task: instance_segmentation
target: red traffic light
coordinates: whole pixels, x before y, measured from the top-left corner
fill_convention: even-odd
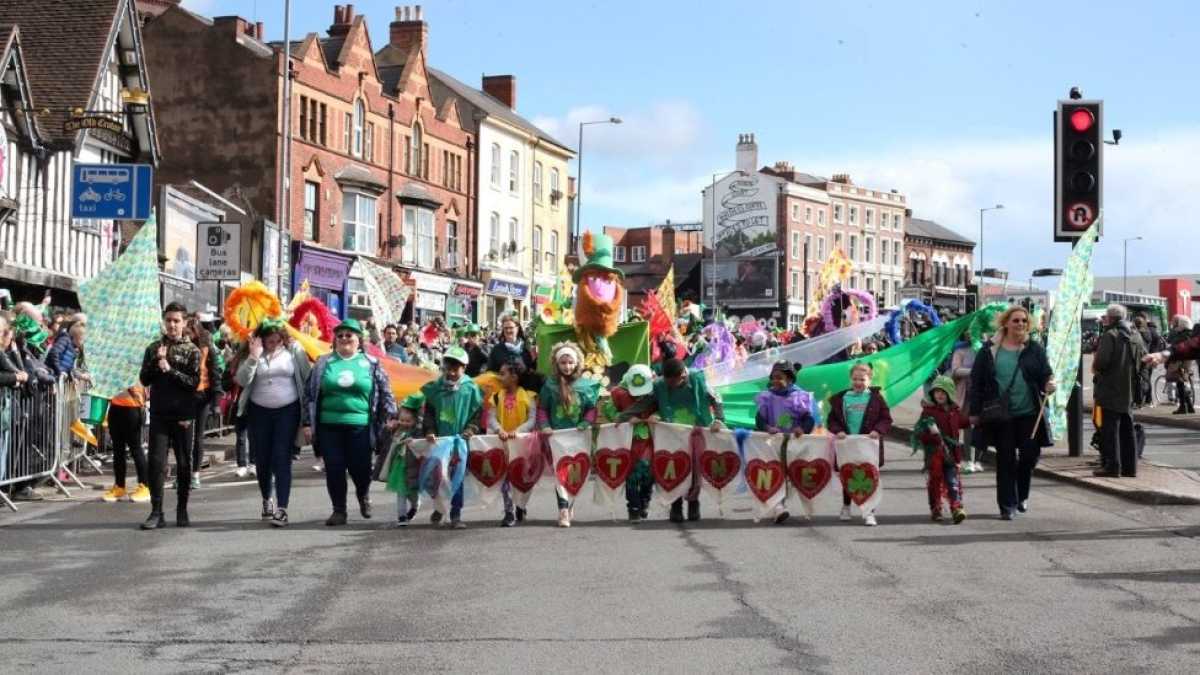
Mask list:
[[[1095,122],[1095,117],[1092,112],[1085,108],[1078,108],[1069,114],[1069,120],[1072,127],[1076,132],[1081,133],[1085,132],[1092,128]]]

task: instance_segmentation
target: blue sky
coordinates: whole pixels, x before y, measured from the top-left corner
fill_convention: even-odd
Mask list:
[[[1106,148],[1106,232],[1096,258],[1097,274],[1121,274],[1121,238],[1144,236],[1130,245],[1130,273],[1200,271],[1190,244],[1200,223],[1190,199],[1200,191],[1195,164],[1200,152],[1200,91],[1196,82],[1199,6],[1184,2],[909,2],[576,2],[436,0],[422,4],[430,30],[430,62],[468,83],[478,83],[481,73],[517,75],[519,112],[575,145],[580,120],[621,116],[625,125],[588,127],[585,143],[582,221],[590,227],[699,219],[701,190],[715,172],[731,168],[738,133],[756,133],[760,166],[784,159],[813,174],[849,172],[856,183],[906,192],[916,213],[978,238],[978,207],[1003,202],[1005,210],[987,213],[985,262],[1023,279],[1036,267],[1062,266],[1068,247],[1051,243],[1052,109],[1072,84],[1105,101],[1106,126],[1125,132],[1120,146]],[[265,22],[269,40],[282,38],[282,0],[185,0],[185,6],[208,16],[235,14]],[[334,6],[324,0],[293,0],[293,35],[327,30]],[[366,15],[376,49],[385,44],[395,2],[354,2],[356,13]]]

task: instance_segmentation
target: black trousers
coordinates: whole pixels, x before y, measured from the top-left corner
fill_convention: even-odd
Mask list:
[[[996,486],[997,503],[1001,512],[1016,510],[1018,504],[1029,498],[1032,474],[1040,457],[1041,447],[1036,439],[1031,439],[1035,426],[1036,415],[1029,415],[1012,419],[1006,422],[989,424],[986,433],[995,445],[996,451]]]
[[[149,471],[152,511],[162,512],[164,483],[168,465],[167,460],[168,449],[173,450],[176,463],[178,505],[186,508],[190,487],[191,461],[190,431],[193,420],[168,420],[156,419],[152,414],[150,420],[150,440]]]
[[[1137,455],[1132,416],[1128,413],[1122,413],[1102,408],[1100,433],[1101,459],[1104,468],[1117,472],[1125,476],[1135,476],[1137,471]]]
[[[127,474],[127,454],[133,458],[138,484],[147,484],[147,458],[141,441],[142,419],[143,409],[139,407],[130,407],[111,405],[108,414],[108,429],[113,451],[114,484],[119,487],[125,487]]]
[[[212,402],[206,399],[197,404],[196,418],[191,426],[190,442],[191,450],[191,467],[193,471],[198,472],[201,466],[203,457],[203,447],[205,426],[212,407]]]

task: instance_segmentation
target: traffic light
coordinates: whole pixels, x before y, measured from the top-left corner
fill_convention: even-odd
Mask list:
[[[1103,205],[1102,195],[1103,179],[1103,102],[1098,100],[1073,100],[1059,100],[1055,118],[1055,241],[1072,241],[1078,239],[1100,216]]]
[[[965,290],[966,290],[965,303],[965,312],[970,313],[976,311],[978,307],[977,299],[978,301],[979,286],[976,284],[967,284]]]

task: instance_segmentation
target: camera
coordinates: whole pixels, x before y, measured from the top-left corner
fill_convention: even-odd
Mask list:
[[[221,246],[228,242],[233,237],[224,228],[218,225],[208,227],[206,237],[208,246]]]

